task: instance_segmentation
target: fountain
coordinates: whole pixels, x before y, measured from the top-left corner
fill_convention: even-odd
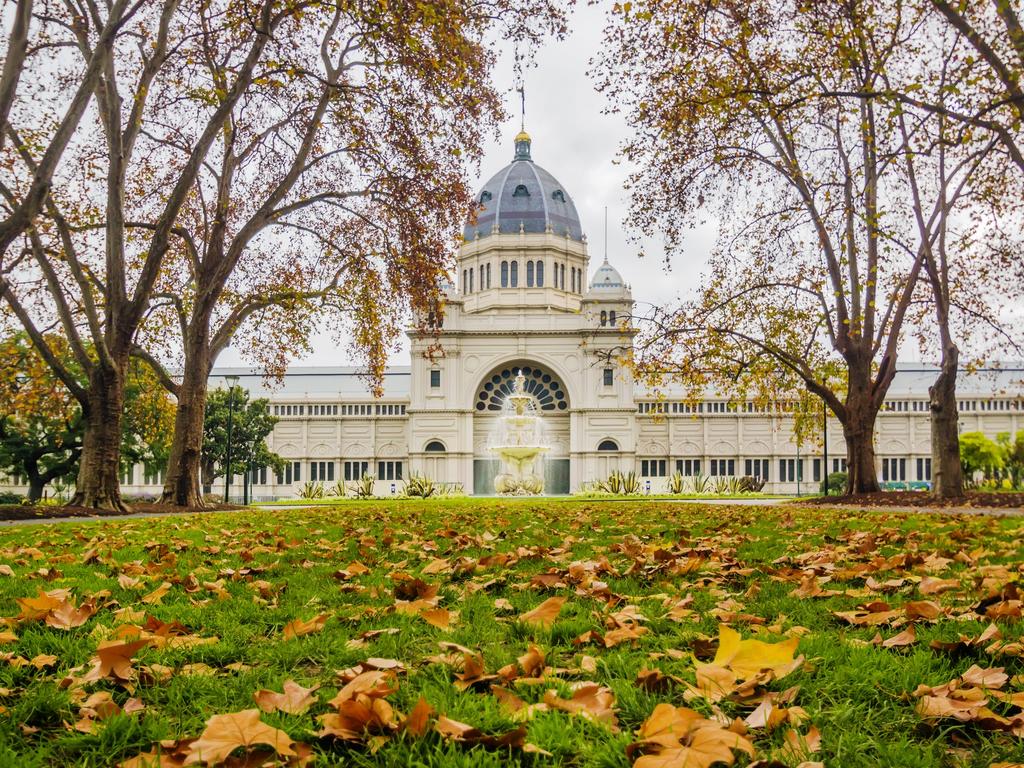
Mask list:
[[[550,450],[544,435],[543,425],[533,396],[524,391],[525,376],[517,369],[512,390],[505,398],[502,412],[489,450],[500,457],[503,464],[502,471],[494,478],[495,492],[505,495],[535,495],[543,493],[544,487],[543,469],[538,465],[544,454]]]

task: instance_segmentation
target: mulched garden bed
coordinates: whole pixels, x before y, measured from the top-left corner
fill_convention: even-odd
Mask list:
[[[798,499],[794,502],[803,505],[853,505],[875,507],[905,507],[994,508],[1024,508],[1024,493],[1016,492],[997,493],[993,492],[968,491],[965,499],[939,499],[926,492],[920,491],[882,491],[882,492]]]
[[[93,518],[126,516],[143,513],[156,514],[220,511],[242,509],[240,505],[226,504],[210,505],[202,508],[182,507],[151,502],[135,502],[130,504],[130,510],[126,512],[103,511],[75,506],[39,506],[16,504],[0,505],[0,521],[8,521],[75,518]]]

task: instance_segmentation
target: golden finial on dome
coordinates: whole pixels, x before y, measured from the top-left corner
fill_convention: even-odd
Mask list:
[[[514,140],[517,143],[523,141],[531,141],[529,134],[525,130],[521,130],[516,136]]]

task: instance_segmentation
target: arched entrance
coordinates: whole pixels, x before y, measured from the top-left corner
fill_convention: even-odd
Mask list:
[[[569,492],[570,469],[569,458],[570,435],[569,402],[568,390],[563,379],[542,363],[526,360],[504,364],[494,369],[479,382],[474,398],[473,432],[474,438],[474,495],[494,495],[494,479],[500,470],[500,461],[489,451],[506,396],[511,392],[517,371],[521,371],[525,378],[524,391],[533,396],[544,425],[545,434],[551,448],[544,460],[545,494],[563,494]]]

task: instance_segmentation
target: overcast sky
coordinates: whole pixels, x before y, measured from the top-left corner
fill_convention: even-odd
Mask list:
[[[563,41],[549,41],[538,53],[535,66],[526,72],[526,128],[532,139],[532,158],[560,181],[575,203],[589,241],[590,275],[601,265],[604,253],[604,207],[608,208],[608,257],[632,286],[634,298],[640,303],[667,301],[693,286],[709,254],[715,236],[712,228],[695,234],[685,256],[669,273],[664,270],[659,238],[646,238],[642,246],[647,256],[639,258],[637,245],[628,243],[622,223],[626,213],[626,195],[622,187],[628,168],[614,162],[627,129],[621,116],[601,114],[605,102],[586,73],[589,59],[599,49],[604,23],[604,10],[581,2],[575,9],[570,24],[571,34]],[[519,98],[515,88],[510,46],[496,70],[496,86],[505,93],[507,110],[512,116],[488,145],[475,187],[479,186],[514,158],[513,138],[519,129]],[[297,361],[295,365],[328,365],[351,364],[349,357],[330,338],[316,337],[314,353]],[[234,350],[227,350],[218,361],[219,366],[236,364],[241,360]],[[405,364],[409,358],[406,345],[392,358],[395,364]]]

